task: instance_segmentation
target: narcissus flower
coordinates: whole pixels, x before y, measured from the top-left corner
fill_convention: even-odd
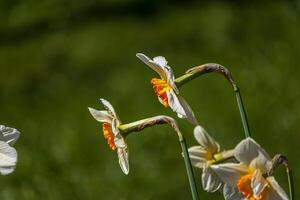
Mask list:
[[[108,101],[104,99],[100,99],[103,105],[106,110],[104,110],[100,111],[92,108],[88,108],[92,116],[98,121],[102,123],[102,129],[104,137],[107,141],[107,143],[112,150],[116,150],[118,155],[119,163],[122,170],[126,175],[129,173],[128,147],[118,127],[121,123],[121,122],[115,111],[113,107]]]
[[[272,167],[271,159],[264,149],[251,138],[247,138],[240,142],[236,147],[234,151],[234,157],[241,163],[230,163],[220,164],[212,167],[226,185],[224,187],[223,193],[226,200],[242,200],[246,199],[251,200],[288,200],[288,197],[282,188],[278,184],[273,176],[269,176],[267,175],[269,171]]]
[[[172,69],[167,65],[168,63],[166,59],[162,56],[154,57],[153,60],[141,53],[135,55],[148,66],[159,74],[160,78],[153,78],[151,81],[154,91],[158,97],[160,103],[166,107],[170,107],[174,112],[176,112],[179,118],[187,118],[187,120],[193,124],[198,124],[192,111],[190,107],[184,99],[179,95],[179,91],[175,83],[175,78]]]
[[[15,169],[17,161],[17,151],[12,147],[19,137],[20,133],[17,129],[12,128],[4,126],[5,125],[0,125],[0,172],[2,175],[6,175],[12,173]]]
[[[196,167],[203,169],[202,178],[202,184],[205,191],[210,192],[214,192],[218,190],[222,187],[223,183],[216,173],[215,173],[213,168],[211,167],[214,166],[221,158],[222,160],[222,154],[220,146],[201,126],[197,126],[194,130],[194,134],[195,138],[198,142],[201,145],[197,146],[194,146],[188,149],[190,158],[193,165]]]

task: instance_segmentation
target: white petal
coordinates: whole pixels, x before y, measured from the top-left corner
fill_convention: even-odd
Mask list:
[[[254,197],[256,197],[257,198],[261,193],[266,188],[268,184],[264,177],[262,175],[260,171],[261,170],[256,170],[253,175],[251,181],[251,189],[252,187]]]
[[[227,163],[223,164],[213,165],[211,167],[223,182],[228,185],[232,187],[235,187],[240,177],[248,173],[248,169],[245,165],[238,163],[240,164],[232,163]]]
[[[116,118],[117,116],[115,111],[113,107],[110,102],[102,98],[100,98],[101,103],[102,103],[105,108],[112,116]]]
[[[119,160],[119,164],[124,174],[128,175],[129,173],[129,164],[128,153],[127,148],[117,148],[118,156]]]
[[[16,142],[20,135],[20,133],[17,129],[9,127],[3,126],[5,125],[0,125],[0,141],[4,141],[10,145],[12,145]]]
[[[16,150],[5,142],[1,141],[0,142],[0,172],[2,175],[6,175],[13,172],[15,168],[17,160],[17,154]]]
[[[269,171],[272,167],[272,161],[267,159],[265,155],[260,152],[259,152],[257,157],[251,161],[250,165],[249,166],[251,169],[256,170],[254,169],[259,169],[263,174],[269,172]]]
[[[241,193],[239,193],[238,189],[236,187],[232,187],[228,185],[224,185],[223,189],[223,193],[225,200],[246,200]]]
[[[166,57],[160,56],[155,57],[153,58],[153,62],[154,62],[158,65],[162,66],[162,67],[166,66],[168,62],[167,61],[165,58]]]
[[[215,192],[219,190],[222,186],[223,184],[219,177],[214,172],[210,167],[211,166],[208,166],[203,169],[202,178],[202,185],[204,190],[208,192]]]
[[[198,143],[205,149],[209,152],[210,152],[211,155],[220,151],[220,147],[218,143],[208,134],[204,128],[199,125],[194,128],[194,136]]]
[[[271,188],[268,192],[269,199],[276,200],[287,200],[289,199],[287,195],[283,189],[282,189],[273,176],[269,177],[268,176],[267,180],[271,187]]]
[[[251,161],[258,156],[259,156],[259,151],[267,160],[271,160],[269,155],[265,152],[265,150],[261,148],[262,147],[251,138],[248,137],[240,142],[235,148],[235,156],[237,160],[247,165],[250,165]]]
[[[150,58],[145,55],[141,53],[137,53],[136,56],[143,62],[151,68],[158,73],[163,80],[167,80],[167,77],[165,73],[164,68],[155,62],[150,59]]]
[[[188,149],[189,155],[192,165],[199,168],[204,168],[202,167],[206,166],[208,160],[211,159],[211,155],[204,149],[200,146],[193,146]]]
[[[118,120],[114,119],[112,121],[111,128],[112,126],[112,131],[114,135],[114,141],[115,145],[119,148],[123,148],[127,147],[127,145],[120,131],[117,127],[117,121]]]
[[[100,111],[93,108],[89,108],[91,107],[87,108],[89,109],[89,111],[94,118],[98,121],[100,122],[104,122],[111,123],[112,118],[108,112],[106,111]]]
[[[179,91],[175,83],[175,78],[174,73],[172,69],[172,68],[167,65],[164,68],[165,73],[167,77],[167,82],[172,88],[175,92],[177,94],[179,94]]]
[[[170,108],[175,112],[176,112],[179,118],[185,118],[191,123],[195,125],[198,124],[197,120],[196,120],[193,112],[189,106],[182,97],[176,95],[174,91],[172,89],[165,92],[167,93],[168,101]]]
[[[192,110],[189,105],[184,98],[179,95],[177,96],[179,101],[181,105],[184,110],[185,114],[185,118],[187,118],[187,119],[190,123],[194,125],[198,125],[199,124],[195,116],[193,111]]]

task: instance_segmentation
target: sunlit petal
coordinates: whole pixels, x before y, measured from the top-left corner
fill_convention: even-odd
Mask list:
[[[253,191],[253,194],[255,198],[259,197],[259,196],[264,190],[267,186],[268,184],[264,177],[262,175],[260,171],[261,170],[256,170],[253,175],[252,178],[251,183],[251,187]]]
[[[156,64],[161,66],[162,67],[166,66],[168,62],[165,58],[166,57],[160,56],[156,56],[158,57],[154,57],[153,60]]]
[[[204,190],[208,192],[215,192],[219,190],[222,187],[223,183],[218,176],[210,167],[211,166],[208,166],[203,169],[202,178],[202,185]]]
[[[4,141],[0,141],[0,172],[2,175],[6,175],[13,172],[15,168],[17,161],[17,153],[15,149],[5,142]]]
[[[260,152],[259,152],[257,157],[251,161],[249,167],[252,169],[258,169],[262,172],[260,173],[267,173],[272,167],[272,161],[268,159],[265,155]]]
[[[211,155],[220,151],[220,147],[218,143],[208,134],[204,128],[199,125],[195,127],[194,132],[194,136],[198,143],[205,149],[209,152],[210,152]]]
[[[270,200],[272,199],[273,200],[287,200],[289,199],[287,195],[283,189],[282,189],[273,176],[271,176],[267,178],[267,180],[269,184],[271,187],[271,189],[269,190],[267,195]]]
[[[98,121],[101,122],[105,122],[110,123],[112,119],[111,115],[106,111],[100,111],[93,108],[89,108],[91,107],[87,108],[89,109],[89,111],[94,118]]]
[[[129,165],[128,152],[127,148],[117,148],[118,155],[119,161],[120,166],[124,174],[128,175],[129,171]]]
[[[3,126],[5,125],[0,125],[0,141],[3,141],[9,144],[9,145],[13,145],[16,142],[20,135],[20,133],[17,129],[9,127]]]
[[[167,78],[164,70],[163,67],[158,64],[150,59],[150,58],[145,55],[141,53],[137,53],[136,56],[143,62],[159,74],[162,79],[167,80]]]
[[[247,200],[247,199],[243,197],[243,196],[238,190],[236,187],[232,187],[228,185],[224,185],[223,189],[223,193],[225,200]]]
[[[236,187],[237,182],[241,176],[242,176],[248,173],[248,169],[245,165],[238,163],[240,164],[230,163],[226,163],[224,164],[212,165],[211,167],[224,183],[232,187]]]
[[[193,166],[200,168],[202,168],[206,165],[208,160],[212,158],[211,157],[207,151],[200,146],[193,146],[188,149],[189,155],[191,161]]]
[[[247,138],[243,140],[236,146],[235,151],[235,156],[237,160],[247,165],[250,165],[251,161],[257,157],[258,155],[259,157],[259,151],[267,160],[271,160],[269,155],[265,152],[265,150],[261,148],[262,147],[251,138]]]

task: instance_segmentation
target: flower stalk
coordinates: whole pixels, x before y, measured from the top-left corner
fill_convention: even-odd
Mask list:
[[[223,66],[215,63],[209,63],[191,68],[187,70],[185,74],[179,77],[175,80],[177,87],[180,87],[185,84],[203,74],[214,72],[218,73],[224,76],[232,86],[235,93],[236,99],[238,105],[239,111],[241,118],[245,135],[246,138],[251,136],[250,130],[245,110],[239,88],[238,87],[231,74],[229,70]]]
[[[191,161],[189,156],[185,139],[177,125],[176,121],[172,118],[167,116],[161,115],[162,116],[157,116],[141,120],[127,124],[123,124],[118,126],[118,127],[124,135],[125,138],[129,133],[134,132],[139,132],[148,127],[150,127],[159,124],[170,124],[177,134],[182,150],[185,164],[189,182],[193,200],[199,200],[199,196],[195,180],[194,175],[192,168]]]
[[[292,170],[289,165],[287,157],[283,155],[279,154],[276,154],[272,160],[272,167],[268,173],[268,175],[272,175],[276,168],[277,168],[281,165],[284,165],[285,169],[286,167],[287,179],[288,177],[289,192],[290,200],[294,200],[295,199],[294,194],[295,196],[294,187],[294,183],[293,179]]]

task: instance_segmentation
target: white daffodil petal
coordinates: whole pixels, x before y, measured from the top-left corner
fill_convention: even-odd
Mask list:
[[[103,105],[108,112],[115,118],[117,118],[117,115],[113,107],[110,102],[102,98],[100,98],[100,100]]]
[[[287,200],[289,199],[286,193],[285,192],[277,182],[273,176],[271,176],[267,178],[267,180],[269,184],[271,187],[272,188],[268,191],[268,195],[270,198],[268,199],[277,200]]]
[[[250,167],[252,169],[258,169],[262,172],[260,173],[265,173],[269,172],[269,171],[272,167],[272,161],[267,159],[265,155],[260,152],[258,152],[258,156],[250,162],[249,168]]]
[[[212,154],[216,153],[220,151],[220,147],[218,143],[210,136],[202,126],[199,125],[194,128],[194,136],[198,143],[205,149]]]
[[[17,153],[15,149],[5,142],[1,141],[0,142],[0,172],[2,175],[6,175],[13,172],[15,168],[17,160]]]
[[[262,175],[260,171],[261,170],[255,170],[255,171],[252,177],[251,182],[251,187],[253,191],[253,194],[255,198],[259,197],[259,196],[264,190],[267,186],[268,184],[264,177]]]
[[[185,113],[187,119],[190,123],[194,125],[198,125],[198,122],[191,108],[184,98],[179,95],[177,97]]]
[[[88,107],[89,111],[94,118],[98,121],[100,122],[104,122],[111,123],[112,118],[110,114],[106,111],[100,111],[93,108]]]
[[[115,119],[113,119],[111,124],[113,135],[114,133],[114,141],[115,145],[119,148],[127,148],[127,145],[120,131],[117,126],[117,120]]]
[[[194,146],[188,149],[190,159],[193,166],[200,168],[202,168],[207,165],[207,162],[209,158],[210,160],[210,156],[208,152],[199,146]]]
[[[228,185],[224,185],[223,190],[224,199],[227,200],[247,200],[247,199],[243,197],[243,196],[238,190],[236,187],[232,187]]]
[[[160,56],[155,57],[153,58],[153,62],[154,62],[158,65],[162,66],[162,67],[166,66],[168,62],[167,61],[165,58],[166,57]]]
[[[204,168],[202,174],[202,185],[204,190],[208,192],[215,192],[219,190],[222,186],[223,184],[219,177],[214,172],[210,167],[211,166],[208,166]]]
[[[9,127],[3,126],[5,125],[0,125],[0,141],[3,141],[9,144],[9,145],[13,145],[16,142],[20,135],[20,133],[17,129]]]
[[[223,182],[228,185],[232,187],[235,187],[240,177],[248,173],[248,168],[244,165],[240,163],[236,164],[237,163],[224,163],[226,164],[211,165],[211,167]]]
[[[185,111],[180,102],[177,96],[173,90],[171,89],[167,91],[166,92],[168,100],[168,103],[170,107],[173,111],[177,113],[180,118],[187,118]]]
[[[119,160],[119,164],[124,174],[128,175],[129,173],[129,164],[128,153],[127,148],[117,148],[118,156]]]
[[[163,67],[159,65],[153,61],[148,57],[145,55],[141,53],[137,53],[136,55],[138,58],[152,69],[158,73],[163,80],[167,80],[165,79],[167,78],[165,73]]]
[[[172,88],[175,92],[177,94],[179,94],[179,91],[175,83],[175,78],[174,73],[172,69],[172,68],[167,65],[164,68],[165,73],[167,77],[167,82]]]
[[[265,152],[265,150],[261,148],[262,147],[251,138],[248,137],[240,142],[235,148],[235,156],[237,160],[247,165],[251,164],[249,163],[258,156],[260,151],[264,156],[265,156],[267,160],[271,160],[269,155]]]

